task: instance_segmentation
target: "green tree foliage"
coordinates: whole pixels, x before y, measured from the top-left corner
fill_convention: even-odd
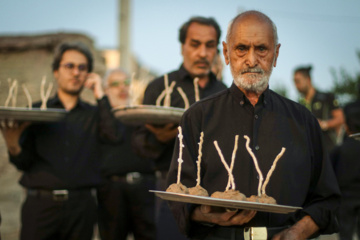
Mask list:
[[[355,77],[348,73],[348,71],[343,68],[340,68],[338,72],[333,68],[330,69],[330,70],[333,77],[333,85],[332,92],[336,94],[342,104],[354,100],[359,97],[360,77],[360,72],[356,72]],[[357,51],[357,56],[360,63],[360,51]]]

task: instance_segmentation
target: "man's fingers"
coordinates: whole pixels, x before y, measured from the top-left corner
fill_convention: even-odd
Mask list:
[[[211,206],[205,205],[201,205],[200,209],[203,214],[210,213],[211,211]]]

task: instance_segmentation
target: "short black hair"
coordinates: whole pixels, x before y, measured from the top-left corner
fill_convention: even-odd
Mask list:
[[[189,26],[193,23],[198,23],[204,25],[211,26],[215,28],[217,36],[217,44],[219,43],[221,34],[221,30],[220,27],[214,18],[210,17],[209,18],[198,16],[197,16],[190,18],[188,21],[183,24],[179,30],[179,41],[183,44],[184,44],[186,39],[187,33]]]
[[[297,67],[294,71],[294,73],[301,73],[302,75],[311,79],[311,74],[312,66],[310,65],[308,66],[303,66]]]
[[[87,59],[88,65],[88,72],[92,72],[93,68],[93,58],[92,54],[90,50],[84,43],[80,42],[66,42],[61,44],[57,47],[57,48],[54,55],[54,59],[52,65],[52,70],[54,71],[59,69],[60,63],[64,53],[69,50],[75,50],[83,54],[84,54]]]

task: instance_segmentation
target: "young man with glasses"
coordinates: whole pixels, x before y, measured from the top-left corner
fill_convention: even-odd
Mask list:
[[[94,225],[96,221],[96,205],[93,188],[100,184],[99,168],[100,164],[100,141],[116,141],[115,120],[110,111],[111,107],[102,87],[100,75],[93,73],[93,59],[90,50],[84,45],[80,43],[64,43],[57,49],[52,66],[57,85],[56,95],[47,101],[47,108],[67,109],[67,115],[63,121],[52,123],[17,124],[13,127],[6,126],[1,129],[9,151],[10,161],[24,173],[19,183],[25,187],[27,195],[22,207],[21,218],[22,229],[20,238],[32,240],[41,239],[88,240],[92,239]],[[99,106],[93,106],[80,100],[80,93],[84,87],[91,88]],[[32,107],[39,107],[41,103],[35,103]]]

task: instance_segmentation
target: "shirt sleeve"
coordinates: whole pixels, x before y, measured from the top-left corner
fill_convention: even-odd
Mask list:
[[[98,121],[99,131],[100,141],[106,143],[118,143],[122,141],[123,139],[124,131],[125,127],[117,121],[117,120],[111,110],[112,108],[109,101],[107,96],[104,96],[104,97],[97,101],[98,105],[99,117],[99,123]]]
[[[26,128],[20,138],[19,143],[21,147],[21,151],[19,155],[14,156],[9,153],[9,158],[10,162],[16,166],[19,170],[25,171],[31,168],[36,159],[35,142],[32,132],[33,132],[33,126],[29,126],[27,129]]]
[[[298,221],[304,215],[310,215],[320,229],[320,234],[326,234],[336,232],[338,228],[338,225],[336,217],[336,211],[340,203],[340,192],[332,164],[326,151],[322,139],[322,133],[318,123],[313,116],[309,116],[306,122],[308,123],[307,127],[307,131],[309,146],[307,146],[311,149],[312,155],[312,168],[311,183],[307,197],[303,207],[303,210],[298,213]]]

